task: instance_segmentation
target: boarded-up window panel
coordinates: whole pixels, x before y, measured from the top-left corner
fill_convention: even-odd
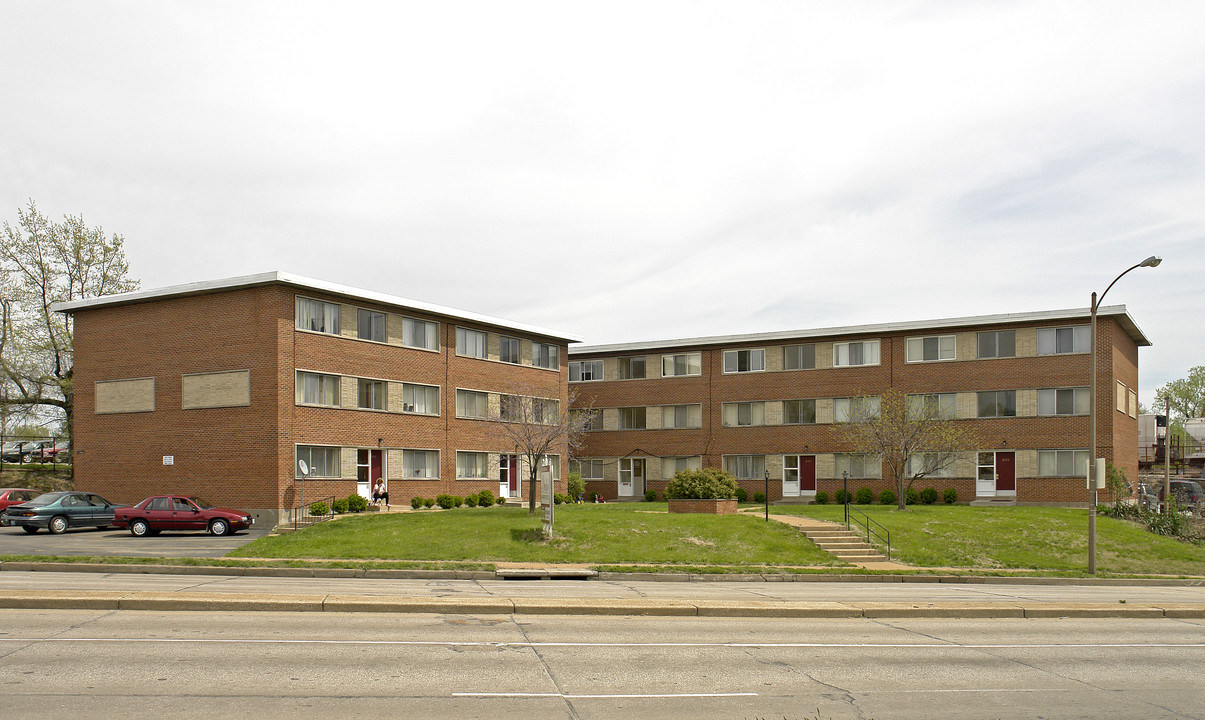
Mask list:
[[[154,393],[154,377],[95,382],[95,414],[105,414],[143,412],[151,412],[155,410]]]
[[[250,402],[250,370],[231,371],[182,375],[182,409],[193,409],[248,406]]]

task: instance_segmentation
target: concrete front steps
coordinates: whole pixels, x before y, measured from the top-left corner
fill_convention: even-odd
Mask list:
[[[821,549],[842,560],[853,563],[883,562],[888,560],[877,547],[868,543],[857,533],[842,528],[837,529],[801,528],[802,533]]]

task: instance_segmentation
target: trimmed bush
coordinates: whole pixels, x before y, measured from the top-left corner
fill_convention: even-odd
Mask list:
[[[498,496],[495,501],[495,504],[500,506],[506,504],[507,500],[506,496]]]
[[[712,468],[680,471],[670,480],[665,492],[666,499],[724,499],[737,497],[738,488],[735,479],[723,471]]]
[[[309,507],[309,514],[312,516],[322,516],[326,515],[331,511],[326,502],[321,501],[312,503]]]
[[[883,505],[892,505],[896,504],[897,498],[895,492],[889,489],[884,489],[879,496],[879,503]]]
[[[921,490],[920,497],[921,502],[927,505],[935,504],[939,496],[935,488],[928,487]]]
[[[575,502],[580,499],[584,498],[585,490],[585,484],[584,480],[579,472],[570,472],[568,476],[567,485],[567,491],[570,502]]]
[[[449,494],[439,494],[435,499],[435,503],[441,508],[445,510],[449,510],[455,507],[455,498]]]
[[[478,495],[474,494],[470,494],[464,498],[464,504],[468,507],[477,507],[479,502]]]
[[[464,506],[464,498],[460,496],[453,496],[453,503],[454,507],[458,508]]]
[[[333,512],[339,514],[346,514],[348,511],[348,502],[346,498],[333,500],[332,507]]]
[[[906,505],[914,505],[919,503],[919,495],[917,491],[911,488],[909,488],[906,493]]]
[[[423,507],[423,498],[419,497],[412,497],[410,500],[410,504],[413,510],[417,510]]]
[[[764,492],[756,491],[753,496],[754,502],[758,504],[764,504],[767,498]]]
[[[423,498],[423,504],[424,508],[432,508],[435,504],[435,500],[431,498]]]
[[[355,513],[364,512],[367,510],[368,504],[368,500],[359,494],[352,494],[347,499],[349,512]]]
[[[564,503],[566,499],[566,496],[560,493],[554,493],[553,497],[554,505],[559,505]]]
[[[846,492],[843,488],[839,490],[835,491],[834,504],[845,504],[847,500],[846,496]]]
[[[644,496],[645,502],[655,502],[657,498],[657,491],[649,489],[645,491]]]
[[[825,491],[818,491],[815,496],[814,501],[816,504],[825,505],[829,503],[829,494]]]
[[[942,499],[945,504],[954,504],[958,498],[957,492],[955,488],[948,488],[942,492]]]
[[[874,503],[875,494],[869,487],[860,487],[854,494],[854,503],[862,505],[868,505]]]
[[[478,504],[482,507],[489,507],[495,504],[495,499],[493,493],[487,489],[479,492],[477,496]]]
[[[744,503],[748,501],[748,493],[746,489],[738,486],[736,489],[735,494],[738,503]]]

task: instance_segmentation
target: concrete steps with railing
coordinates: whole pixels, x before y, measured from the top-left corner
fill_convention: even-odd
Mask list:
[[[837,529],[815,529],[805,528],[800,530],[807,538],[821,549],[842,560],[853,562],[880,562],[888,560],[876,546],[866,542],[864,537],[854,532],[843,528]]]

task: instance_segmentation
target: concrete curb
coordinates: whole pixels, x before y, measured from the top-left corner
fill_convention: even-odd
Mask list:
[[[976,603],[956,602],[922,603],[897,602],[685,601],[575,598],[559,599],[488,597],[471,598],[243,593],[70,591],[0,591],[0,609],[144,610],[153,611],[420,613],[460,614],[707,617],[827,618],[1060,618],[1205,619],[1205,603],[1134,604],[1082,603]]]

